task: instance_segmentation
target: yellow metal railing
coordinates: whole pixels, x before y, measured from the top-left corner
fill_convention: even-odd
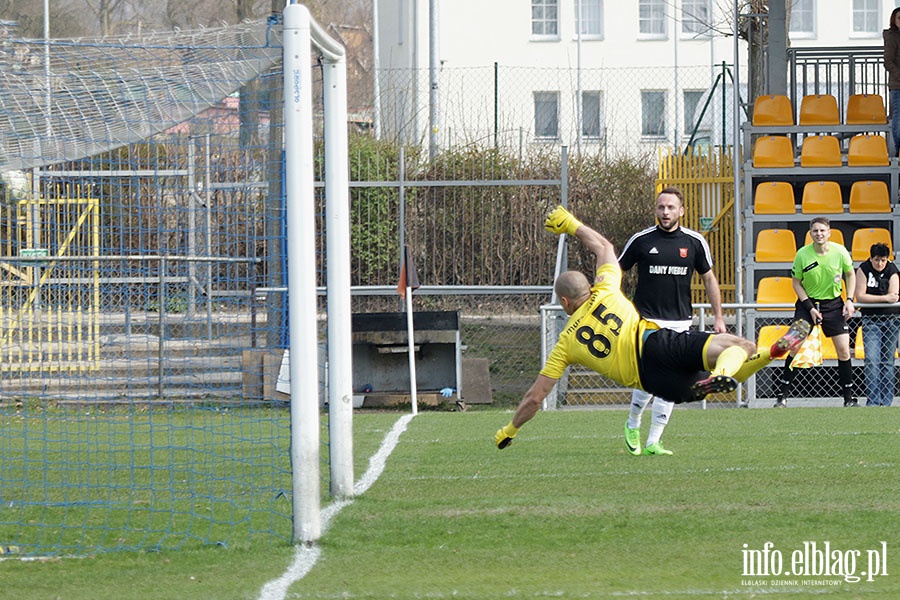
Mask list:
[[[80,186],[65,186],[54,190],[54,198],[26,198],[11,204],[0,204],[0,256],[30,257],[29,261],[0,261],[0,373],[49,372],[84,372],[97,370],[100,350],[99,311],[99,262],[89,260],[70,260],[74,257],[97,257],[100,249],[100,200],[82,195]]]

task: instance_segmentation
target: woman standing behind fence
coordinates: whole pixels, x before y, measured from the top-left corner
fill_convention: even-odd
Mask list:
[[[864,371],[867,389],[867,406],[888,406],[892,404],[895,378],[894,357],[900,331],[900,307],[863,308],[862,330],[865,359]],[[890,249],[886,244],[876,243],[871,246],[869,259],[861,264],[857,271],[855,295],[858,303],[894,303],[900,301],[900,271],[894,263],[889,261]]]
[[[889,28],[883,30],[884,50],[884,65],[888,73],[889,104],[891,119],[892,144],[891,151],[891,157],[897,157],[900,144],[900,7],[893,9],[891,14]]]

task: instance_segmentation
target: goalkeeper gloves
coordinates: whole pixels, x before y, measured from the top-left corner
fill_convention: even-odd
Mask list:
[[[495,435],[495,442],[498,448],[499,449],[503,449],[509,445],[515,437],[518,431],[518,429],[511,422],[497,431]]]
[[[576,217],[565,208],[560,205],[548,214],[545,223],[545,228],[555,234],[568,234],[574,236],[576,231],[583,224]]]

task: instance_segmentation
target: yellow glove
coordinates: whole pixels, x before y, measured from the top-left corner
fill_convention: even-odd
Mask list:
[[[548,214],[545,223],[545,228],[550,231],[556,234],[568,234],[574,236],[576,231],[583,224],[578,219],[565,208],[560,205]]]
[[[497,431],[495,435],[495,442],[498,448],[499,449],[503,449],[509,445],[515,437],[518,431],[518,429],[511,422]]]

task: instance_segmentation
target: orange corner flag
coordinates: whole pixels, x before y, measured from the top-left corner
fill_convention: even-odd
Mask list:
[[[414,290],[420,287],[420,285],[416,271],[415,265],[413,261],[411,252],[408,245],[404,245],[404,255],[401,261],[399,279],[397,290],[400,295],[405,301],[407,288]]]

